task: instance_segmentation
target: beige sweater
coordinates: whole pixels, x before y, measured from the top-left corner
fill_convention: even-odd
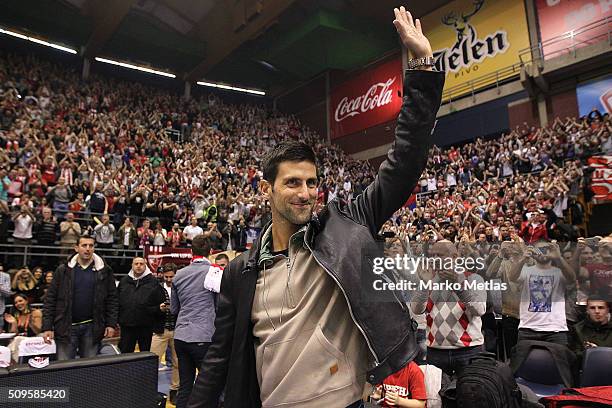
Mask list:
[[[369,354],[365,340],[351,318],[345,298],[338,286],[303,245],[303,231],[295,234],[290,241],[289,258],[282,255],[261,262],[252,311],[254,329],[257,372],[263,407],[345,407],[361,398],[365,382],[365,374],[368,367]]]

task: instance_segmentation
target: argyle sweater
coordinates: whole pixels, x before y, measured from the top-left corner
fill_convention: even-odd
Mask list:
[[[481,330],[482,324],[480,316],[486,312],[486,301],[487,295],[485,290],[466,289],[460,290],[428,290],[424,289],[416,292],[411,302],[412,309],[416,314],[425,313],[427,325],[426,333],[427,347],[439,349],[453,349],[483,345],[484,339]],[[484,280],[477,274],[467,272],[463,275],[458,275],[458,281],[464,289],[464,280],[475,281],[482,284]],[[439,275],[435,275],[432,282],[440,283]]]

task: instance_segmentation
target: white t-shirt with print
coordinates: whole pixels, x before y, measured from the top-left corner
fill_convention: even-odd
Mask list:
[[[566,321],[565,306],[565,290],[566,284],[564,276],[559,268],[552,266],[546,269],[541,269],[537,264],[533,266],[524,265],[519,278],[519,282],[522,286],[520,309],[520,320],[519,329],[524,328],[536,331],[544,331],[559,332],[568,330]]]

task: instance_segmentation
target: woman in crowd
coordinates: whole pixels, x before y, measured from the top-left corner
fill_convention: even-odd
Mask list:
[[[5,331],[10,333],[14,333],[19,336],[32,337],[36,336],[41,332],[42,324],[42,311],[38,309],[32,310],[27,296],[23,293],[19,293],[14,296],[14,308],[12,313],[4,313]]]
[[[37,281],[32,273],[27,267],[25,267],[18,270],[15,274],[13,278],[11,286],[13,291],[20,293],[26,296],[29,303],[39,302],[41,293],[40,288]]]

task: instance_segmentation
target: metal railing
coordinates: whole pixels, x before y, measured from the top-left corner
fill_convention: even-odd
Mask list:
[[[612,17],[606,17],[559,36],[548,39],[534,46],[519,51],[519,62],[446,89],[443,91],[442,98],[443,103],[450,103],[454,100],[469,95],[474,99],[477,92],[495,88],[499,90],[500,86],[513,80],[519,76],[521,69],[525,64],[536,60],[541,61],[556,54],[571,52],[575,55],[578,48],[600,42],[607,39],[608,44],[612,45]],[[594,31],[599,30],[606,26],[605,32],[593,35]],[[555,45],[560,49],[554,49]]]
[[[577,49],[586,46],[601,42],[607,39],[609,45],[612,45],[612,17],[609,16],[593,22],[574,30],[572,30],[558,36],[550,38],[540,42],[536,45],[519,51],[520,64],[524,65],[530,62],[541,62],[554,56],[568,53],[572,53],[575,58]],[[593,32],[598,30],[598,34]]]
[[[443,103],[452,103],[452,100],[470,94],[472,98],[475,98],[475,94],[484,90],[496,88],[499,92],[499,87],[504,84],[509,82],[518,77],[520,73],[521,63],[515,63],[515,64],[508,66],[488,74],[483,75],[444,90],[442,96]]]
[[[19,260],[18,266],[32,265],[34,259],[51,258],[56,258],[50,263],[57,264],[62,260],[66,260],[70,255],[74,254],[74,247],[57,245],[52,246],[32,244],[31,245],[13,244],[2,243],[0,246],[0,260],[4,258],[13,264],[17,264],[17,260]],[[125,249],[117,247],[118,248],[96,248],[95,253],[101,256],[105,261],[115,263],[127,260],[131,265],[131,260],[135,257],[142,257],[144,253],[144,249]]]

